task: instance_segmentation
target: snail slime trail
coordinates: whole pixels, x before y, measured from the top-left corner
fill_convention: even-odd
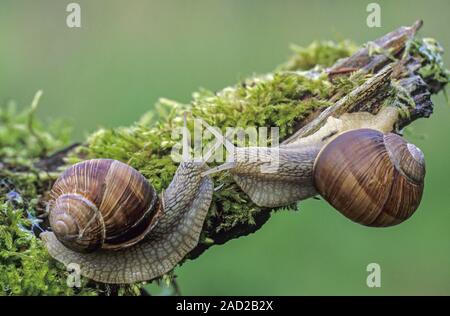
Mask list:
[[[176,311],[202,311],[205,315],[209,311],[211,303],[193,303],[187,302],[186,300],[182,300],[184,301],[177,303]]]

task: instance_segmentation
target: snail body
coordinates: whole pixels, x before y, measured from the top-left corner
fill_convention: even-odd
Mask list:
[[[271,208],[288,205],[313,196],[317,194],[313,179],[313,168],[315,159],[321,148],[317,146],[308,146],[302,147],[290,146],[282,147],[276,148],[244,147],[235,147],[232,162],[226,163],[220,169],[228,169],[234,180],[245,193],[250,197],[253,202],[259,206]],[[207,171],[209,173],[218,171],[214,168]]]
[[[153,279],[171,270],[191,250],[197,245],[203,223],[212,200],[213,184],[210,178],[201,174],[205,171],[205,164],[191,161],[181,162],[172,181],[166,190],[158,196],[146,179],[130,166],[114,160],[106,159],[93,159],[76,164],[64,172],[54,184],[51,194],[49,218],[53,232],[43,232],[41,236],[51,256],[67,265],[71,263],[79,264],[82,275],[102,283],[131,283]]]

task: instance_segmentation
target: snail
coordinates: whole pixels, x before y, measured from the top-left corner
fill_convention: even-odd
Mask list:
[[[348,114],[342,118],[347,122],[335,122],[333,118],[315,135],[310,138],[272,148],[254,147],[236,147],[229,141],[209,127],[208,128],[216,137],[221,139],[232,153],[232,160],[209,170],[203,174],[210,174],[227,169],[242,190],[247,193],[254,203],[262,207],[276,207],[288,205],[319,194],[328,202],[346,217],[365,226],[390,226],[398,224],[409,218],[419,206],[424,188],[425,165],[423,153],[415,146],[403,140],[399,135],[385,132],[392,130],[394,120],[391,107],[370,121],[365,117],[354,119],[359,115]],[[373,128],[362,128],[360,122],[365,124]],[[391,120],[386,120],[387,112]]]
[[[106,283],[131,283],[153,279],[173,269],[198,243],[203,223],[212,199],[213,183],[210,177],[201,174],[206,170],[206,163],[186,160],[181,162],[168,188],[158,196],[154,189],[140,173],[125,163],[109,159],[92,159],[73,165],[63,172],[54,184],[50,194],[49,211],[49,219],[52,232],[43,232],[41,236],[51,256],[66,265],[73,263],[80,265],[81,274],[96,281]]]

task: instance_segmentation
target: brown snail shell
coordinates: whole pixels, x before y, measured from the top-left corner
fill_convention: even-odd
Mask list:
[[[316,159],[313,170],[315,187],[322,196],[335,208],[345,216],[354,221],[369,226],[390,226],[398,224],[406,220],[413,214],[420,204],[424,186],[425,166],[423,154],[417,147],[404,141],[401,137],[395,134],[384,134],[378,131],[370,129],[359,129],[346,132],[338,136],[323,148]]]
[[[49,218],[52,229],[59,241],[72,250],[83,252],[90,252],[100,249],[120,249],[137,243],[148,233],[155,221],[158,204],[158,198],[154,189],[138,171],[121,162],[109,159],[95,159],[79,163],[66,170],[58,179],[53,186],[51,193],[50,209]]]

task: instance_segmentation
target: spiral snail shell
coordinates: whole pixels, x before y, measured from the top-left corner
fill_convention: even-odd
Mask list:
[[[370,129],[357,129],[341,134],[324,147],[318,155],[315,161],[313,174],[314,184],[320,195],[345,216],[354,221],[369,226],[390,226],[398,224],[409,218],[418,207],[422,196],[424,186],[425,166],[423,154],[417,147],[404,141],[400,136],[392,133],[386,134]]]
[[[69,249],[82,252],[92,252],[98,249],[121,249],[132,245],[142,240],[155,223],[160,213],[157,194],[153,188],[141,174],[134,169],[121,162],[109,159],[95,159],[79,163],[66,170],[54,184],[51,193],[49,220],[56,237]]]
[[[43,232],[41,236],[51,256],[65,264],[75,263],[79,265],[82,275],[102,283],[131,283],[153,279],[171,270],[191,250],[197,245],[203,223],[212,199],[213,185],[211,178],[201,175],[205,170],[205,164],[191,161],[181,162],[168,189],[158,196],[153,188],[140,173],[124,163],[109,159],[94,159],[75,164],[64,172],[54,184],[51,193],[49,216],[52,232]]]

